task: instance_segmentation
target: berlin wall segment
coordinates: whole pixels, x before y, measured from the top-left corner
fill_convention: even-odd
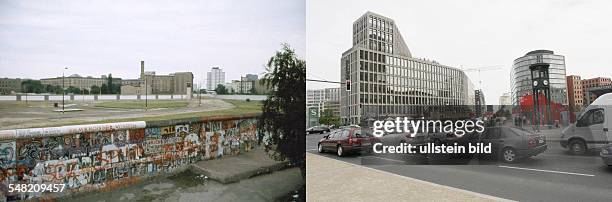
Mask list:
[[[257,140],[256,128],[257,114],[249,114],[241,116],[231,116],[177,120],[125,122],[40,128],[7,130],[0,131],[0,189],[7,199],[29,197],[44,197],[41,192],[23,193],[9,193],[7,188],[9,184],[64,184],[66,188],[61,195],[101,189],[109,189],[135,183],[147,177],[170,173],[197,161],[218,158],[227,155],[235,155],[252,149]]]

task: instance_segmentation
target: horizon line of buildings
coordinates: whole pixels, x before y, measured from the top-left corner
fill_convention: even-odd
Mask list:
[[[119,77],[113,77],[111,81],[112,85],[120,86],[120,94],[129,95],[160,94],[189,94],[192,92],[193,76],[192,72],[177,72],[166,75],[156,75],[154,71],[145,71],[144,66],[144,61],[140,61],[141,65],[140,70],[140,77],[136,79],[123,79]],[[93,87],[101,87],[109,82],[107,75],[103,75],[98,78],[90,76],[83,77],[77,74],[72,74],[68,76],[37,79],[4,78],[0,78],[0,93],[7,94],[21,93],[22,89],[21,82],[29,80],[38,81],[45,86],[64,86],[65,88],[74,87],[85,90],[91,91]]]
[[[193,82],[193,72],[176,72],[165,75],[160,75],[153,71],[145,71],[145,66],[144,61],[140,61],[140,77],[135,79],[123,79],[119,77],[113,77],[111,83],[116,86],[120,86],[120,94],[129,95],[160,94],[188,94],[196,90],[196,87],[200,88],[203,86],[196,86]],[[49,85],[54,86],[65,86],[65,88],[74,87],[89,91],[95,86],[100,87],[108,83],[108,75],[101,75],[100,77],[84,76],[77,74],[72,74],[68,76],[37,79],[7,78],[0,78],[0,94],[13,94],[23,92],[22,82],[30,80],[38,81],[45,86]],[[229,82],[225,83],[225,73],[220,67],[212,67],[211,72],[207,72],[206,85],[206,90],[210,91],[214,91],[217,85],[222,84],[230,94],[266,94],[270,92],[270,88],[260,82],[257,74],[248,74],[241,76],[240,80],[233,80]]]
[[[210,72],[207,72],[206,85],[206,91],[215,91],[219,85],[223,86],[230,94],[267,94],[272,90],[260,82],[258,75],[254,74],[247,74],[243,76],[238,80],[232,80],[229,82],[225,82],[225,73],[222,68],[218,67],[212,67]]]

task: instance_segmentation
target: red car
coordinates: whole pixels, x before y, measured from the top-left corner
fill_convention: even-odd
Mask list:
[[[355,152],[371,152],[373,143],[377,142],[377,139],[368,132],[359,128],[345,128],[347,129],[335,131],[325,136],[319,141],[318,146],[318,152],[322,153],[328,151],[334,151],[339,156],[343,156],[348,153]]]

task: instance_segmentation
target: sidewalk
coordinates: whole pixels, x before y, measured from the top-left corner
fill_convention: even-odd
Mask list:
[[[495,197],[428,182],[373,169],[336,160],[313,154],[307,153],[307,172],[306,176],[307,180],[306,195],[308,201],[399,201],[397,200],[406,201],[507,201],[507,200]]]

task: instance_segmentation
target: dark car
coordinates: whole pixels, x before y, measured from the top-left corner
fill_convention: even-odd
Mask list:
[[[532,133],[528,131],[517,128],[501,126],[499,127],[486,127],[480,136],[480,142],[487,145],[491,142],[492,147],[491,151],[493,156],[498,158],[507,163],[514,163],[521,159],[537,155],[543,152],[547,149],[547,144],[544,136]]]
[[[333,151],[339,156],[343,156],[348,153],[359,152],[372,152],[372,144],[377,140],[370,133],[365,130],[358,128],[347,128],[349,129],[339,130],[335,131],[325,136],[319,141],[318,146],[318,151],[321,153],[328,151]]]
[[[612,166],[612,144],[607,144],[606,146],[602,147],[601,152],[600,150],[600,155],[604,164],[609,165],[607,166]]]
[[[316,126],[309,128],[306,130],[306,134],[313,134],[318,133],[322,134],[328,132],[330,132],[330,129],[328,127],[322,126]]]

